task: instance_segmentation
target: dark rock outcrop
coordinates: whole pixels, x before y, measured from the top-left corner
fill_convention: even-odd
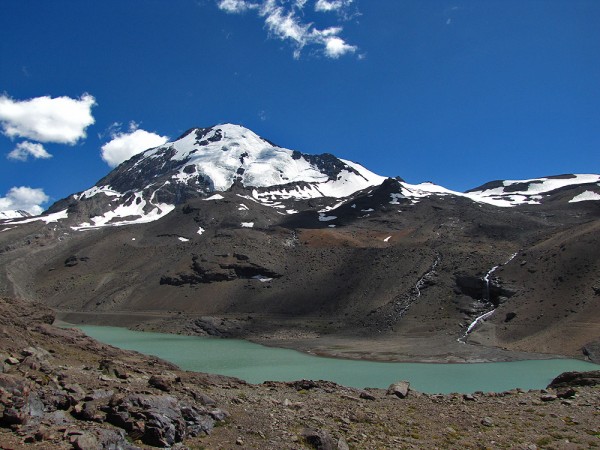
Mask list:
[[[587,372],[565,372],[559,375],[555,378],[552,381],[548,386],[550,388],[561,388],[575,386],[594,386],[600,384],[600,371],[591,371]]]
[[[160,284],[176,286],[213,283],[230,281],[240,279],[280,278],[281,274],[260,265],[249,262],[247,255],[235,254],[231,257],[227,255],[221,257],[216,261],[199,260],[198,256],[193,256],[190,271],[185,273],[179,273],[173,276],[167,275],[160,276]]]
[[[199,406],[182,403],[174,397],[167,395],[157,395],[135,394],[124,397],[115,397],[111,400],[106,409],[106,420],[117,427],[125,429],[132,437],[141,439],[145,444],[160,447],[170,447],[187,437],[210,433],[216,421],[223,418],[221,410],[211,411]]]
[[[501,303],[516,294],[515,290],[503,285],[498,278],[494,278],[490,279],[489,284],[481,277],[474,276],[462,273],[458,273],[454,275],[458,293],[468,296],[479,301],[484,301],[489,302],[497,306]]]
[[[594,341],[586,344],[582,349],[583,354],[589,358],[592,363],[600,364],[600,340]]]

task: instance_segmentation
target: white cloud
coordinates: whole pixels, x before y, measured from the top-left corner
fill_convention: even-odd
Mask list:
[[[0,96],[0,123],[4,134],[10,138],[21,137],[41,142],[50,142],[68,144],[72,145],[86,137],[86,128],[95,122],[90,109],[97,104],[94,97],[88,94],[84,94],[78,99],[67,97],[60,97],[52,98],[48,96],[40,97],[22,101],[15,100],[5,95]]]
[[[13,160],[18,161],[27,161],[27,158],[31,157],[37,159],[45,159],[52,158],[52,154],[48,153],[42,144],[34,144],[33,142],[25,141],[17,144],[17,145],[6,157]]]
[[[113,139],[101,147],[101,154],[102,158],[109,166],[114,167],[127,160],[133,156],[147,149],[159,146],[167,142],[169,137],[159,135],[155,133],[146,131],[138,128],[136,122],[131,122],[129,132],[113,132],[111,135]]]
[[[299,49],[305,46],[308,41],[310,34],[309,30],[311,25],[309,24],[302,25],[293,12],[285,13],[284,9],[280,7],[276,7],[265,12],[265,23],[270,32],[282,40],[289,39],[295,42]]]
[[[297,10],[303,10],[308,0],[264,0],[258,3],[245,0],[218,0],[217,5],[220,9],[228,13],[241,13],[251,9],[257,10],[258,15],[264,20],[265,25],[271,36],[284,41],[291,41],[294,48],[294,57],[299,58],[303,49],[307,46],[313,45],[322,47],[321,53],[326,57],[336,59],[342,56],[356,51],[357,47],[349,44],[338,35],[344,30],[340,26],[323,29],[316,28],[312,23],[306,23],[296,14]],[[344,15],[347,8],[354,0],[318,0],[315,4],[316,11],[334,11],[338,13],[338,19]]]
[[[315,11],[325,12],[336,11],[340,11],[343,9],[348,7],[354,0],[317,0],[315,4]]]
[[[217,4],[218,8],[228,13],[241,13],[246,11],[246,10],[258,8],[259,5],[249,2],[245,0],[219,0]]]
[[[23,210],[28,212],[34,215],[38,215],[42,213],[44,209],[41,205],[49,200],[49,197],[44,193],[43,189],[37,188],[23,187],[12,187],[8,192],[5,197],[0,197],[0,211]]]
[[[295,4],[296,8],[301,9],[303,9],[308,0],[295,0]]]
[[[358,47],[347,44],[343,39],[336,36],[326,38],[325,54],[329,57],[336,59],[348,53],[354,53]]]
[[[26,161],[29,156],[36,159],[47,159],[52,157],[52,155],[46,151],[42,144],[25,141],[18,144],[7,156],[8,160],[9,159],[20,161]]]

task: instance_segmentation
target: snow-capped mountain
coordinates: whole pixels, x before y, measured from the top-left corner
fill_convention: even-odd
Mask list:
[[[325,222],[326,212],[342,207],[363,191],[382,185],[386,179],[353,162],[338,158],[331,154],[311,155],[280,147],[239,125],[226,124],[205,128],[193,128],[174,141],[145,151],[124,162],[92,187],[55,203],[40,220],[51,221],[69,218],[69,225],[76,230],[101,227],[153,222],[167,215],[178,206],[196,198],[213,199],[221,198],[226,191],[235,191],[237,196],[247,201],[276,209],[279,214],[293,214],[308,210],[318,213],[320,221]],[[524,180],[493,181],[463,194],[429,182],[413,184],[397,179],[386,201],[388,205],[416,204],[427,198],[463,198],[479,204],[487,204],[499,207],[522,207],[554,201],[565,203],[600,200],[600,174],[571,174]],[[1,219],[20,217],[8,214]],[[373,206],[365,206],[365,210],[371,210]],[[247,211],[248,204],[241,207]]]
[[[277,146],[240,125],[225,124],[206,128],[193,128],[174,141],[138,154],[122,164],[91,188],[53,205],[49,212],[57,212],[73,205],[77,202],[87,204],[86,213],[91,220],[80,223],[80,228],[131,223],[141,223],[159,219],[187,200],[199,197],[208,197],[216,192],[224,192],[236,186],[248,189],[253,200],[269,206],[282,207],[281,200],[303,200],[321,197],[339,199],[347,197],[360,190],[382,183],[385,178],[371,172],[358,164],[337,158],[331,154],[309,155]]]

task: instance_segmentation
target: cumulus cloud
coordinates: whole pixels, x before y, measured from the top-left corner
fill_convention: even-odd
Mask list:
[[[49,198],[41,188],[32,188],[23,186],[21,187],[12,187],[8,192],[5,197],[0,197],[0,211],[23,210],[28,212],[34,215],[38,215],[42,213],[44,209],[41,205],[49,200]]]
[[[251,10],[256,10],[258,14],[264,21],[265,25],[271,36],[281,40],[291,42],[294,48],[294,57],[299,58],[303,49],[308,46],[314,46],[321,47],[321,53],[326,57],[336,59],[342,56],[356,51],[358,47],[348,44],[340,35],[344,28],[338,26],[322,29],[315,27],[313,23],[306,23],[296,13],[303,10],[309,0],[264,0],[260,2],[252,2],[248,0],[218,0],[217,5],[220,9],[228,13],[241,13]],[[315,11],[335,11],[341,17],[348,7],[352,4],[353,0],[318,0],[315,4]]]
[[[352,53],[356,51],[357,47],[355,46],[349,45],[342,39],[336,36],[326,38],[325,50],[325,54],[329,57],[335,59],[348,53]]]
[[[165,136],[161,136],[155,133],[139,129],[136,123],[132,121],[128,132],[122,132],[112,131],[111,134],[112,139],[101,147],[101,157],[109,166],[114,167],[127,160],[133,156],[147,149],[159,146],[167,142],[169,138]]]
[[[18,144],[7,156],[8,159],[19,161],[26,161],[30,156],[35,159],[47,159],[52,157],[52,155],[46,151],[42,144],[25,141]]]
[[[94,97],[88,94],[83,94],[78,100],[66,96],[53,98],[46,96],[21,101],[13,99],[5,95],[0,95],[0,122],[3,134],[11,138],[21,137],[40,142],[49,142],[73,145],[86,137],[86,128],[95,122],[91,112],[92,107],[96,105]]]

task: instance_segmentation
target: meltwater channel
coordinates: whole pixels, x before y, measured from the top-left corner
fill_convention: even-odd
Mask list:
[[[542,389],[557,375],[566,371],[581,371],[600,370],[600,365],[571,359],[535,360],[509,362],[450,364],[377,362],[318,357],[292,350],[268,347],[241,340],[188,336],[149,332],[140,332],[117,327],[77,325],[83,332],[101,342],[121,348],[159,357],[175,364],[185,370],[220,374],[240,378],[252,383],[261,383],[265,381],[290,381],[304,379],[327,380],[355,388],[387,388],[391,383],[401,380],[409,380],[413,389],[427,393],[469,393],[477,391],[499,392],[515,388],[530,389]]]

